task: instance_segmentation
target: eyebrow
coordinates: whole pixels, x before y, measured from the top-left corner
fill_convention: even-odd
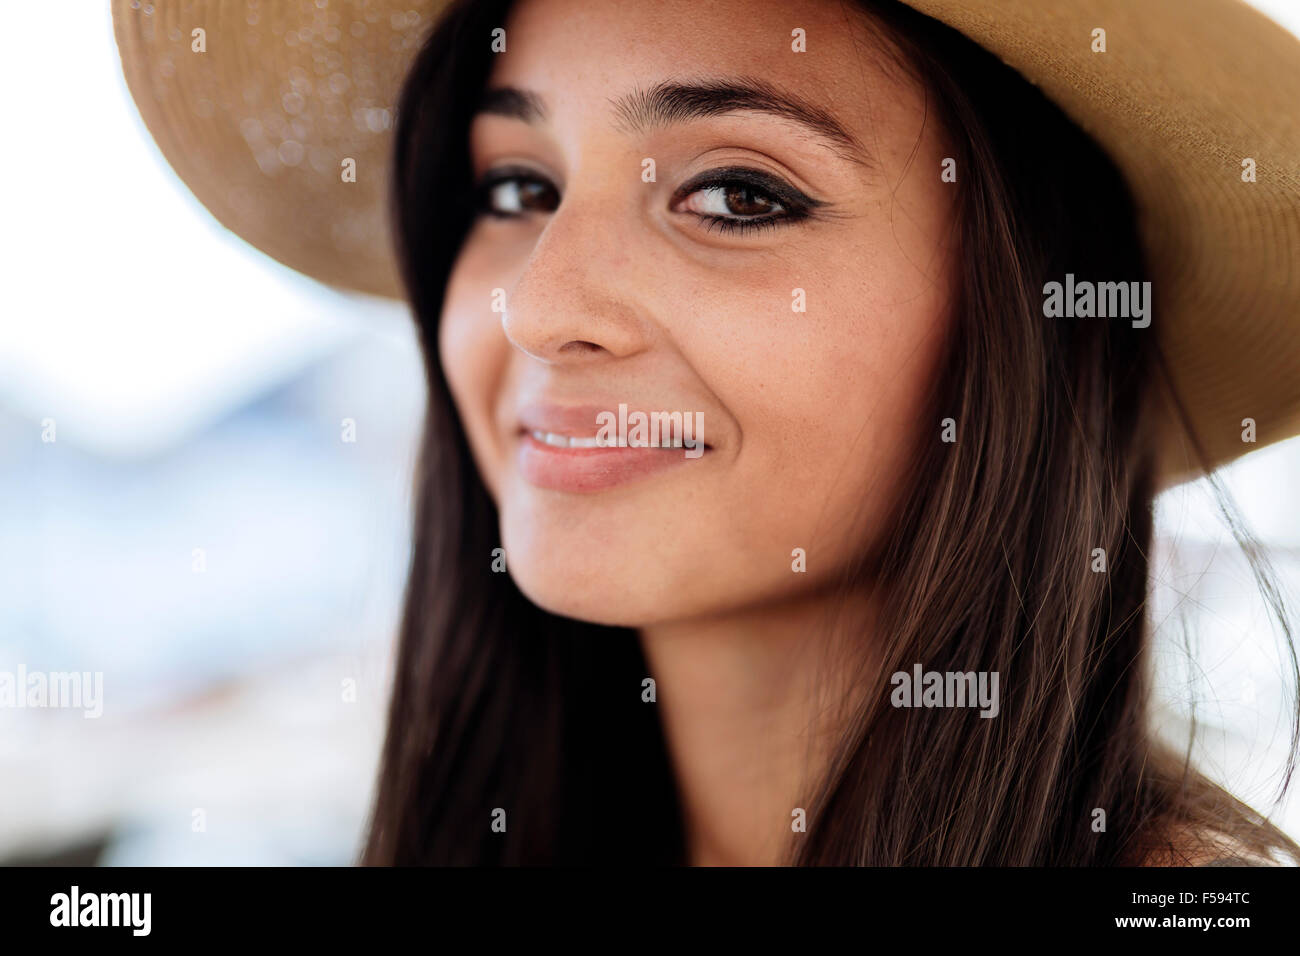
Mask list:
[[[639,88],[620,97],[610,99],[621,129],[630,133],[661,125],[745,111],[764,113],[796,122],[827,143],[843,158],[869,167],[875,165],[873,157],[856,137],[829,111],[761,79],[752,77],[728,77],[692,82],[663,81],[649,88]],[[541,95],[531,91],[506,86],[489,88],[482,96],[477,112],[514,118],[528,123],[545,122],[548,112]]]

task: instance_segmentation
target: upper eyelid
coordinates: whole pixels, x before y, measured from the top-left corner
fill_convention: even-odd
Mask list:
[[[475,178],[475,182],[479,184],[494,180],[518,178],[531,178],[543,180],[555,186],[554,178],[544,171],[532,168],[520,163],[512,161],[489,167]]]

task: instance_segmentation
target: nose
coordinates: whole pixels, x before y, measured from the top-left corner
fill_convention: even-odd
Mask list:
[[[550,216],[513,289],[507,292],[502,326],[508,339],[517,349],[546,364],[584,363],[632,356],[648,347],[651,326],[640,304],[638,284],[644,282],[648,270],[639,266],[629,247],[630,229],[608,211],[617,206],[608,199],[575,204],[571,193]]]

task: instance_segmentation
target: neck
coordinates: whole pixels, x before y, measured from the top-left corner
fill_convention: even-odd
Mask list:
[[[825,593],[721,617],[643,628],[641,639],[656,686],[657,700],[683,806],[689,862],[696,865],[780,865],[788,863],[799,838],[796,809],[806,818],[853,704],[851,690],[867,660],[875,604],[862,598],[847,606]]]

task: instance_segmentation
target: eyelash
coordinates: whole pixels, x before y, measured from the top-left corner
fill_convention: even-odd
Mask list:
[[[673,206],[702,190],[742,187],[764,200],[776,203],[783,211],[772,215],[743,218],[711,214],[692,213],[706,230],[743,235],[769,228],[796,223],[809,217],[813,208],[824,204],[766,174],[744,167],[728,167],[707,172],[678,188],[670,202]],[[545,178],[530,170],[506,167],[486,173],[477,186],[477,209],[482,213],[500,219],[517,219],[528,213],[497,212],[490,205],[491,193],[499,185],[512,182],[537,184],[554,188]]]
[[[706,229],[742,235],[768,228],[793,224],[807,218],[812,208],[820,203],[769,175],[744,167],[730,167],[707,172],[679,188],[672,199],[673,206],[701,190],[724,189],[739,186],[762,198],[779,204],[783,212],[771,215],[741,218],[694,213]]]

